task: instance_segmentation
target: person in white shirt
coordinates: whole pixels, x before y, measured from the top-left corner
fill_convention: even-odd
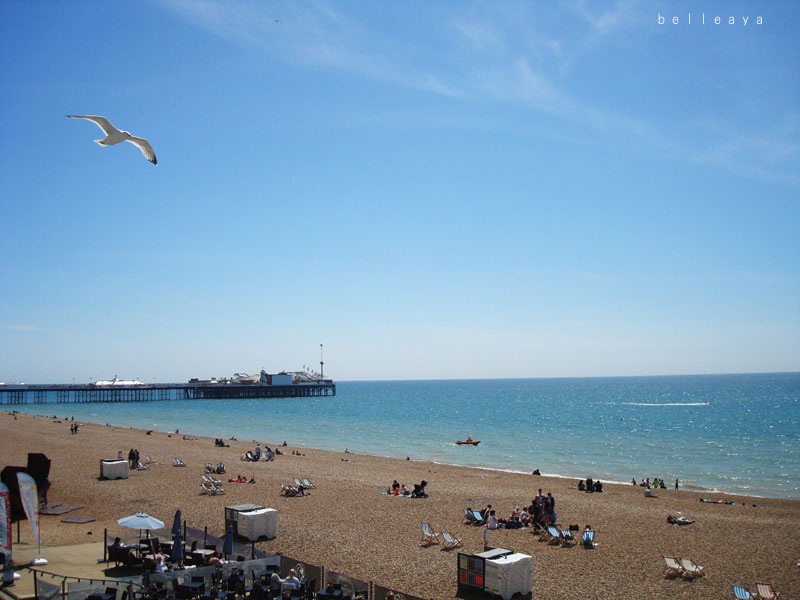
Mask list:
[[[270,581],[270,589],[273,596],[280,594],[281,588],[283,581],[280,576],[280,569],[276,566],[271,576]]]
[[[301,583],[297,577],[294,569],[290,569],[288,577],[283,580],[282,585],[282,590],[288,588],[296,590],[300,589]]]
[[[491,510],[487,519],[486,527],[491,530],[498,529],[499,527],[499,522],[495,514],[495,510]]]

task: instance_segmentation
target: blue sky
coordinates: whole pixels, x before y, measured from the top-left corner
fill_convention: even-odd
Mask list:
[[[800,370],[800,93],[799,5],[792,2],[486,2],[46,1],[0,0],[0,271],[0,381],[66,382],[119,377],[164,381],[316,366],[324,343],[326,374],[339,380],[633,375]],[[65,114],[98,114],[153,143],[160,164],[154,168],[130,143],[104,149],[92,142],[102,133],[91,122],[66,119]]]

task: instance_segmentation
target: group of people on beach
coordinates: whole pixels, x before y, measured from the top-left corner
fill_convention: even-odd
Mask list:
[[[542,527],[556,523],[558,516],[555,510],[555,499],[551,492],[544,494],[540,487],[537,495],[531,500],[531,504],[522,508],[518,506],[513,509],[508,517],[498,517],[496,511],[491,504],[487,504],[485,508],[479,511],[482,522],[486,528],[491,530],[504,528],[509,529],[515,529],[536,526]],[[466,513],[468,520],[472,509],[468,508]],[[482,524],[479,520],[475,519],[475,523]]]
[[[130,448],[128,455],[128,460],[130,468],[135,469],[137,468],[140,460],[140,454],[138,449]]]
[[[590,477],[585,480],[578,480],[578,490],[587,492],[591,493],[596,492],[601,493],[603,490],[603,486],[602,482],[598,480],[594,480]]]
[[[275,456],[281,454],[280,450],[277,448],[274,450],[265,444],[264,450],[263,451],[260,443],[256,442],[256,445],[253,451],[248,450],[240,456],[242,461],[248,461],[257,462],[263,460],[270,461],[274,460]]]
[[[408,490],[405,484],[401,484],[395,479],[389,489],[387,488],[386,495],[403,496],[414,498],[427,498],[428,496],[425,489],[429,482],[422,480],[420,484],[414,484],[414,490]]]
[[[639,487],[644,487],[648,489],[652,488],[663,489],[668,489],[663,478],[653,478],[652,481],[648,478],[643,478],[639,484],[638,482]],[[674,484],[674,489],[677,490],[679,489],[679,481],[676,477]],[[637,484],[636,479],[634,477],[632,480],[632,485],[636,486]]]

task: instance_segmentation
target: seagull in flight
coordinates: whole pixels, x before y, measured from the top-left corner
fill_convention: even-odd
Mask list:
[[[129,132],[118,130],[104,116],[78,115],[67,115],[68,118],[77,119],[84,119],[93,122],[104,132],[105,136],[103,139],[95,140],[101,146],[109,146],[118,144],[125,141],[129,142],[138,147],[146,159],[156,166],[157,160],[153,149],[149,142],[144,138],[133,136]]]

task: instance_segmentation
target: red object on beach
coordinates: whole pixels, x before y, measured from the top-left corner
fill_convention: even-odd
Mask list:
[[[482,440],[472,440],[471,438],[467,438],[469,439],[463,441],[461,440],[456,441],[457,446],[458,445],[472,445],[477,446],[480,442]]]

